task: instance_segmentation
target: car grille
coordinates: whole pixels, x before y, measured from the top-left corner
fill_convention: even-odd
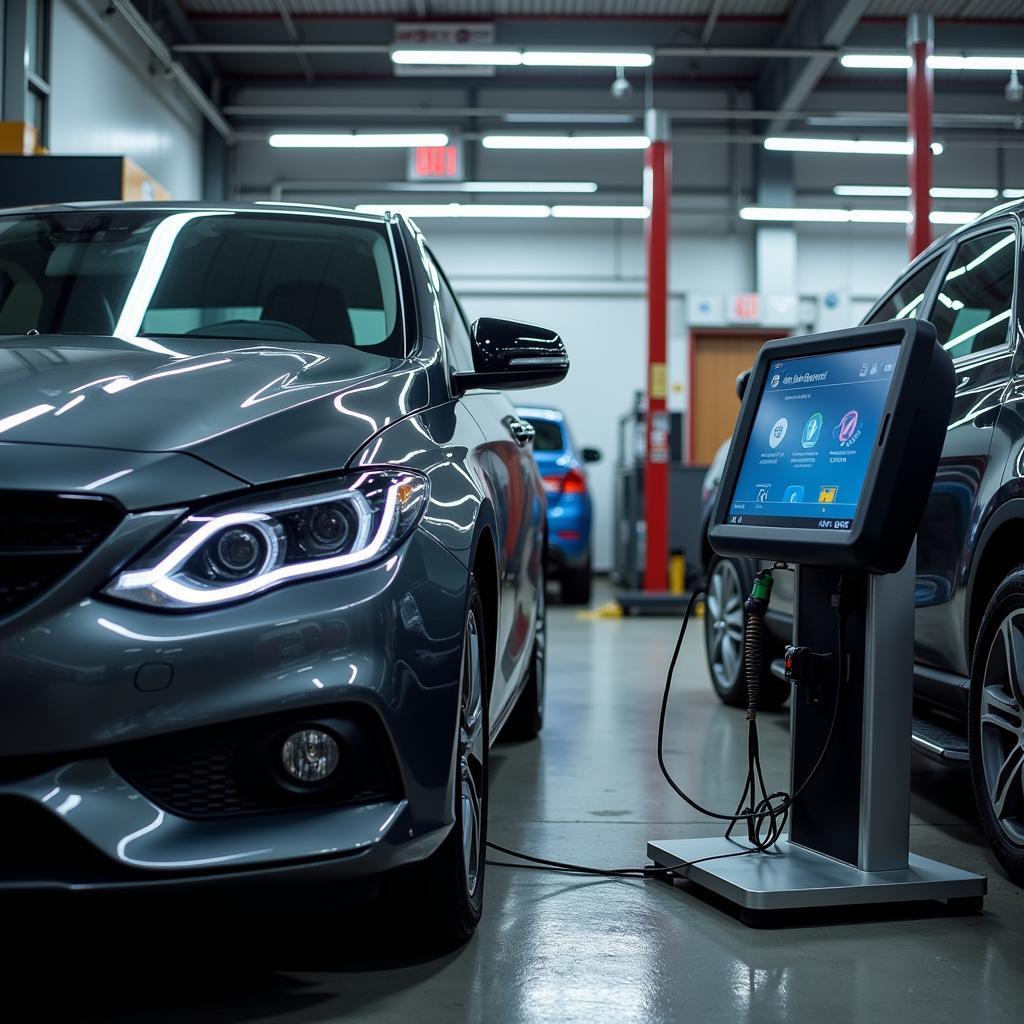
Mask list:
[[[114,529],[122,514],[118,505],[111,500],[92,495],[47,494],[0,491],[0,615],[12,612],[42,593],[66,575]]]
[[[378,717],[366,707],[354,706],[316,711],[303,718],[276,716],[195,730],[127,745],[114,752],[110,760],[116,772],[158,806],[181,817],[205,819],[323,806],[366,803],[399,798],[400,788],[394,755]],[[343,752],[333,782],[314,789],[300,789],[290,786],[279,770],[278,752],[285,737],[306,723],[327,726],[339,740]]]

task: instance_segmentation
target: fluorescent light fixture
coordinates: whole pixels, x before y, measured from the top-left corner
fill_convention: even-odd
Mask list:
[[[887,70],[906,70],[912,66],[912,58],[905,54],[880,54],[848,53],[841,56],[840,63],[843,67],[854,69]]]
[[[905,198],[911,195],[910,186],[856,185],[838,185],[833,188],[834,195],[849,197],[880,197]],[[950,187],[935,186],[930,191],[931,197],[945,199],[951,198],[989,200],[998,197],[998,190],[994,188]]]
[[[396,64],[426,66],[492,66],[645,68],[654,64],[651,52],[635,51],[601,51],[490,49],[443,49],[413,48],[409,49],[396,49],[391,52],[391,61]]]
[[[451,219],[484,218],[543,219],[551,217],[565,219],[646,219],[649,215],[647,208],[641,205],[621,206],[591,205],[560,205],[550,206],[538,204],[462,204],[458,203],[436,204],[379,204],[363,204],[356,207],[357,213],[383,214],[387,212],[401,213],[416,219],[439,218]]]
[[[894,155],[910,155],[911,143],[907,140],[865,140],[834,138],[815,138],[779,137],[769,136],[764,141],[764,149],[774,151],[813,153]],[[932,151],[936,156],[943,152],[942,143],[932,142]]]
[[[472,193],[595,193],[598,189],[597,183],[588,181],[469,181],[460,183],[456,186],[456,190]]]
[[[1018,56],[980,55],[932,54],[927,61],[929,67],[935,70],[980,71],[999,71],[1024,70],[1024,57]],[[881,70],[906,70],[912,66],[912,59],[909,55],[893,53],[885,54],[848,53],[841,56],[840,62],[843,67],[854,69]]]
[[[844,223],[849,221],[849,211],[842,209],[820,208],[760,207],[747,206],[740,209],[739,214],[742,220],[769,222],[821,222]]]
[[[937,186],[930,189],[930,193],[933,198],[940,198],[947,199],[954,198],[988,200],[998,198],[999,194],[997,188],[947,187]]]
[[[595,112],[509,112],[501,115],[501,121],[511,124],[539,124],[543,123],[558,124],[576,123],[581,124],[633,124],[640,115],[629,113]]]
[[[505,150],[643,150],[650,146],[650,139],[644,135],[603,135],[593,136],[571,135],[485,135],[482,139],[482,145],[484,149]]]
[[[449,139],[447,134],[439,132],[415,132],[411,133],[278,133],[270,135],[268,141],[270,146],[276,148],[389,148],[442,147],[448,145]]]
[[[605,206],[601,205],[554,205],[551,209],[551,215],[556,218],[595,219],[645,219],[649,217],[649,211],[645,206],[639,205],[626,206],[622,205]]]
[[[911,190],[909,186],[852,185],[838,185],[833,188],[834,195],[842,197],[888,197],[897,198],[910,196]]]
[[[391,52],[392,63],[405,65],[472,66],[520,66],[523,62],[520,50],[427,49],[396,49]]]
[[[522,65],[532,67],[600,67],[645,68],[653,65],[653,55],[648,52],[598,52],[525,50],[522,55]]]
[[[388,204],[364,204],[356,206],[356,212],[363,213],[382,214],[388,212],[400,213],[415,219],[438,218],[454,219],[471,218],[495,218],[544,219],[550,216],[550,206],[538,204],[462,204],[458,203],[438,204],[412,204],[390,203]]]
[[[957,225],[970,223],[980,215],[976,212],[960,211],[933,211],[930,215],[930,219],[933,224],[948,225]]]
[[[1001,71],[1024,70],[1024,57],[1016,56],[979,56],[957,55],[933,55],[928,58],[928,66],[936,70],[981,71]]]
[[[1004,188],[1001,195],[1005,198],[1010,199],[1024,198],[1024,188]]]
[[[747,206],[740,209],[739,214],[743,220],[766,222],[809,222],[832,223],[888,224],[905,224],[911,221],[911,212],[904,210],[770,207]],[[931,222],[937,224],[959,224],[968,223],[977,217],[977,213],[958,211],[936,211],[931,214]]]

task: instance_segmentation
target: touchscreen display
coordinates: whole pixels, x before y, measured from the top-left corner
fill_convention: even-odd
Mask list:
[[[900,346],[893,345],[775,360],[770,365],[726,519],[726,523],[826,529],[850,529],[855,519],[868,465],[877,437]]]

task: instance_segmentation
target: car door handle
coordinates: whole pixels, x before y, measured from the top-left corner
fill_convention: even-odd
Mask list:
[[[511,435],[520,447],[525,447],[532,441],[535,435],[535,428],[526,421],[513,417],[509,417],[505,419],[505,425]]]

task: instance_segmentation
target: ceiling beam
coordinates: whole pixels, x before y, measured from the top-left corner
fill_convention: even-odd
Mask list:
[[[710,42],[715,26],[724,6],[724,0],[713,0],[708,12],[707,17],[702,30],[700,41],[702,45],[706,45]]]
[[[794,7],[776,41],[779,48],[812,47],[837,49],[843,45],[854,30],[868,5],[868,0],[801,0]],[[835,58],[823,54],[809,57],[799,65],[770,61],[762,73],[754,90],[755,104],[761,107],[795,113],[802,108]],[[785,130],[791,118],[784,117],[772,121],[769,127],[770,134]]]

